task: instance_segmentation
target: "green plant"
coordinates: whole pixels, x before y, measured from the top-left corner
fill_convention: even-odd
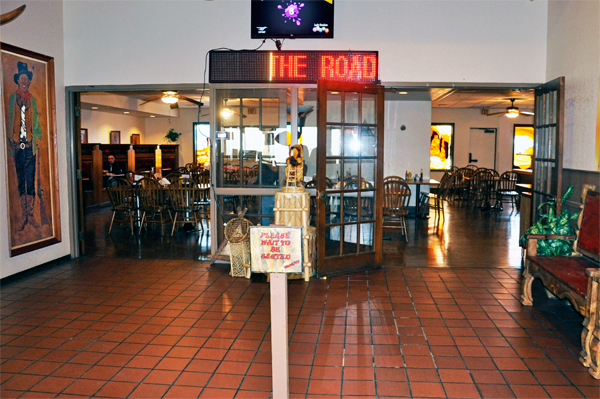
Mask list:
[[[165,139],[170,142],[177,142],[177,141],[182,134],[182,133],[177,132],[173,129],[175,128],[171,128],[165,136]]]
[[[579,214],[578,211],[569,216],[569,211],[564,208],[559,215],[556,209],[556,200],[554,198],[539,205],[537,210],[540,211],[542,207],[548,206],[548,214],[540,214],[538,220],[526,231],[524,236],[520,240],[521,246],[525,246],[525,234],[544,234],[567,235],[575,235],[575,230],[569,223],[570,220],[576,220]],[[537,256],[569,256],[573,251],[573,246],[571,241],[563,239],[553,239],[549,240],[537,240]],[[563,203],[571,196],[574,186],[570,186],[566,191],[560,202]]]

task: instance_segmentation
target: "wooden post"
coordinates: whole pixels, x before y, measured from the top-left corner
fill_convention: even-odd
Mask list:
[[[93,194],[94,204],[102,203],[103,179],[103,165],[102,152],[99,147],[99,145],[95,145],[92,154],[92,172],[93,190]]]
[[[289,359],[288,336],[288,293],[287,274],[283,273],[270,273],[270,275],[271,326],[272,358],[272,373],[273,397],[278,399],[289,398]]]
[[[135,172],[136,169],[135,164],[135,150],[133,149],[133,145],[130,145],[130,147],[127,153],[128,167],[128,171]]]

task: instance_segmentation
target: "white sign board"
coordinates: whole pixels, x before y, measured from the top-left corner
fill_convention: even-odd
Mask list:
[[[303,268],[302,255],[302,227],[272,226],[264,227],[259,226],[255,227],[250,227],[250,236],[251,254],[252,258],[251,267],[251,272],[268,273],[302,273]]]

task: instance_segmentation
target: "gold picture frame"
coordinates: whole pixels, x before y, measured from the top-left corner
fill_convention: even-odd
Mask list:
[[[1,81],[3,125],[6,154],[6,192],[9,212],[8,225],[10,256],[16,256],[61,242],[61,217],[60,213],[58,165],[56,141],[57,132],[55,111],[54,58],[4,43],[0,43],[0,51],[2,67],[2,77]]]

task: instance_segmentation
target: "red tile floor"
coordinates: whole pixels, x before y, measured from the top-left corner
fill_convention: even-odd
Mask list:
[[[448,267],[386,267],[377,270],[310,282],[291,281],[289,286],[290,388],[292,398],[383,398],[402,397],[427,398],[600,398],[600,385],[578,361],[582,318],[562,301],[548,299],[538,282],[534,284],[535,307],[520,306],[520,269],[513,267],[497,267],[485,263],[477,268],[474,260],[465,268],[458,262]],[[186,260],[89,257],[68,261],[1,284],[0,384],[2,398],[92,397],[123,398],[271,398],[269,287],[261,275],[250,280],[229,278],[226,266]],[[468,251],[468,239],[452,251]],[[411,235],[411,246],[420,239]],[[421,240],[429,234],[425,225]]]

